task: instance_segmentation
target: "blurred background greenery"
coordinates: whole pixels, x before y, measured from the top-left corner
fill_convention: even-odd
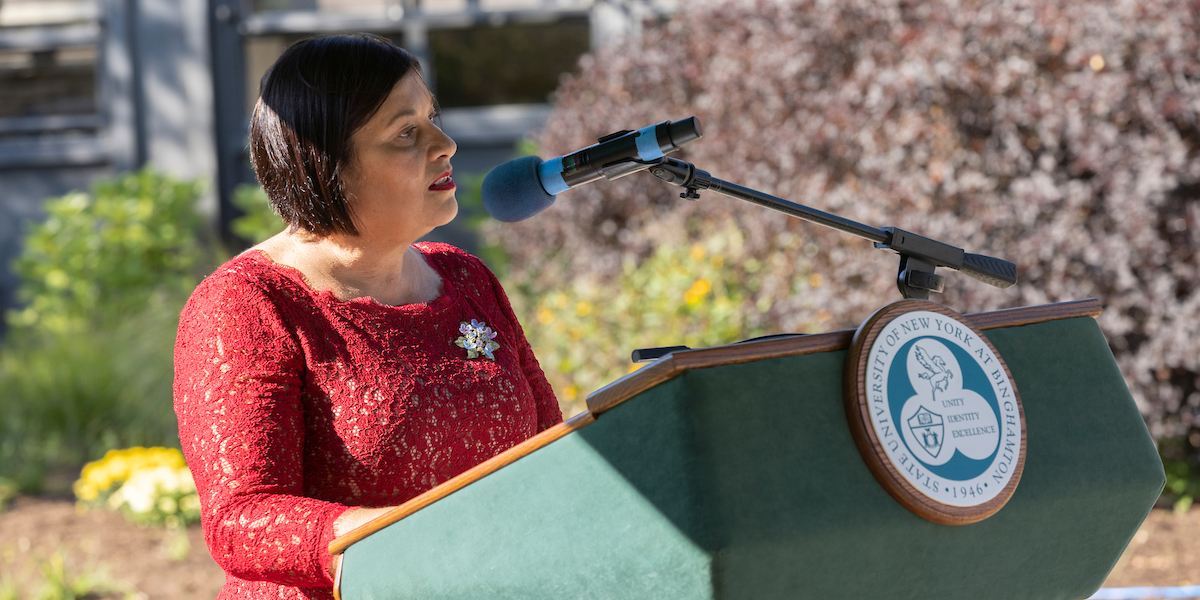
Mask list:
[[[112,449],[134,446],[178,446],[175,418],[171,408],[172,350],[180,310],[196,283],[233,252],[215,239],[197,208],[202,186],[144,170],[97,182],[89,192],[76,192],[45,202],[47,218],[26,235],[22,252],[14,266],[22,281],[18,291],[21,306],[6,313],[9,329],[0,350],[0,414],[4,415],[0,439],[0,476],[11,491],[63,493],[78,476],[80,466]],[[236,200],[246,211],[232,226],[247,239],[263,239],[283,228],[257,187],[241,188]]]
[[[22,280],[18,292],[22,307],[8,311],[9,331],[0,350],[0,411],[4,416],[0,441],[0,475],[22,492],[61,491],[75,479],[83,463],[103,455],[109,449],[133,445],[177,445],[175,420],[170,408],[172,370],[170,350],[183,301],[221,252],[206,236],[196,204],[200,192],[196,183],[179,182],[147,170],[98,182],[90,192],[72,193],[46,202],[47,219],[29,231],[15,269]]]

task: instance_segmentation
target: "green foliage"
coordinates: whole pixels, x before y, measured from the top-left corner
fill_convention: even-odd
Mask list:
[[[145,170],[96,183],[91,193],[72,193],[45,202],[46,219],[26,235],[23,252],[13,265],[22,282],[17,294],[24,307],[9,314],[9,322],[16,330],[33,330],[56,334],[78,334],[92,324],[137,313],[156,294],[180,295],[188,293],[198,281],[199,270],[212,264],[212,254],[201,241],[202,219],[195,209],[201,187],[195,182],[182,182]]]
[[[769,333],[769,315],[774,307],[764,289],[766,285],[785,285],[790,293],[806,296],[827,285],[827,277],[794,257],[811,252],[799,237],[785,233],[778,242],[791,251],[762,260],[749,254],[745,235],[735,227],[715,225],[705,236],[671,236],[664,232],[664,242],[643,260],[633,253],[623,254],[617,275],[611,278],[589,277],[583,273],[568,281],[542,275],[567,272],[566,258],[551,251],[541,259],[544,270],[510,269],[501,278],[529,339],[567,415],[582,410],[585,395],[639,367],[629,361],[631,351],[638,348],[674,346],[704,347],[725,344]],[[825,330],[834,315],[828,308],[817,308],[808,324],[793,331],[813,333]],[[764,277],[788,268],[788,277]],[[502,249],[493,247],[490,252],[503,253]]]
[[[163,550],[168,559],[175,562],[179,562],[187,559],[191,551],[191,545],[186,528],[176,526],[171,528],[169,536],[164,545]],[[200,522],[198,518],[196,522]]]
[[[762,334],[765,330],[755,322],[769,306],[758,307],[746,301],[757,293],[761,282],[756,273],[764,266],[744,256],[744,241],[740,233],[731,228],[711,234],[704,241],[688,245],[663,245],[642,262],[626,255],[620,274],[610,283],[580,278],[564,284],[540,282],[536,279],[507,277],[506,285],[518,314],[530,317],[524,329],[567,414],[581,410],[586,394],[636,368],[628,357],[635,348],[681,345],[696,347],[719,345]],[[794,286],[823,285],[823,276],[807,272],[797,275]],[[749,265],[733,269],[730,265]]]
[[[10,331],[0,350],[0,402],[0,474],[23,492],[64,491],[69,482],[57,482],[62,474],[76,472],[83,463],[116,446],[177,445],[177,430],[171,402],[172,352],[180,308],[202,275],[212,270],[219,252],[204,235],[203,219],[196,210],[201,188],[195,182],[181,182],[146,170],[95,183],[91,193],[74,193],[46,201],[46,220],[29,231],[15,268],[22,281],[18,293],[24,307],[9,312]]]
[[[1190,448],[1184,447],[1187,442],[1177,439],[1160,441],[1160,453],[1163,459],[1166,476],[1166,482],[1163,493],[1164,498],[1170,501],[1176,513],[1183,513],[1188,511],[1196,499],[1200,497],[1200,466],[1194,461],[1187,458]]]
[[[44,559],[37,559],[37,573],[14,572],[10,564],[6,564],[0,572],[0,600],[131,600],[140,596],[130,583],[115,580],[103,569],[84,569],[75,573],[63,551],[59,550]],[[38,590],[34,595],[26,593],[30,588]]]
[[[4,477],[0,477],[0,512],[3,512],[7,507],[9,502],[16,496],[18,489],[16,482],[10,479]]]
[[[279,216],[272,209],[268,198],[261,186],[252,184],[242,184],[235,189],[233,200],[234,204],[243,214],[231,222],[231,230],[236,236],[253,244],[259,243],[269,238],[283,229],[284,224]]]
[[[456,199],[460,207],[458,219],[462,220],[469,230],[478,231],[483,225],[492,219],[487,213],[482,201],[482,185],[487,173],[455,175],[458,184],[458,191],[456,195]],[[501,248],[495,245],[483,244],[479,250],[480,257],[494,272],[501,273],[507,271],[509,260],[508,254]]]
[[[42,562],[41,569],[44,581],[42,590],[35,596],[33,600],[98,600],[104,598],[115,598],[130,599],[135,598],[136,594],[129,585],[114,581],[107,574],[97,571],[90,571],[75,575],[69,572],[62,552],[56,552],[47,560]]]
[[[0,477],[8,477],[24,492],[42,491],[46,473],[74,471],[85,462],[117,446],[177,445],[177,428],[171,402],[172,350],[179,303],[153,302],[144,307],[136,318],[113,328],[90,326],[78,335],[47,334],[8,340],[0,355],[0,414],[5,415],[0,428]]]
[[[14,582],[8,579],[0,581],[0,600],[20,600],[19,590]]]
[[[516,148],[517,156],[538,155],[540,152],[540,146],[535,140],[524,138],[517,141]]]
[[[466,224],[469,228],[475,229],[488,220],[482,200],[482,185],[487,173],[479,173],[475,174],[455,174],[455,179],[458,185],[458,190],[456,194],[456,200],[460,208],[460,215],[465,215],[467,219]]]

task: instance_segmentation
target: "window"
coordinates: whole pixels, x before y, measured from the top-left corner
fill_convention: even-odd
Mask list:
[[[497,27],[481,26],[459,29],[443,29],[429,32],[429,44],[439,101],[444,108],[469,107],[503,104],[532,104],[549,102],[549,96],[557,87],[561,73],[572,71],[577,57],[589,50],[589,26],[586,18],[541,24],[510,24]]]
[[[3,0],[0,4],[0,166],[54,164],[69,156],[76,162],[93,162],[102,158],[103,149],[95,135],[100,125],[97,82],[100,29],[96,2],[92,0]]]
[[[96,97],[96,68],[97,54],[95,45],[78,46],[0,49],[0,118],[93,114],[97,112]]]

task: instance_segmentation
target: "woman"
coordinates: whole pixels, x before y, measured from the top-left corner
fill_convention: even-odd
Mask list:
[[[359,34],[306,39],[289,48],[264,77],[250,132],[253,168],[288,229],[226,263],[197,287],[183,312],[175,353],[175,405],[182,444],[202,499],[204,532],[212,555],[228,574],[221,598],[330,598],[335,566],[326,546],[335,538],[561,420],[558,405],[497,280],[479,260],[445,244],[414,243],[435,227],[449,222],[457,212],[450,161],[457,147],[438,127],[436,104],[409,53],[376,36]]]

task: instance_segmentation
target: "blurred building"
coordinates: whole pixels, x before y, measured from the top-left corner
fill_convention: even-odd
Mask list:
[[[646,20],[666,16],[678,0],[0,0],[0,265],[0,307],[11,304],[15,282],[7,266],[19,250],[21,232],[39,216],[42,200],[88,186],[93,179],[148,165],[181,178],[198,178],[210,183],[203,208],[221,228],[235,215],[230,199],[236,186],[253,180],[246,153],[247,120],[262,74],[290,42],[314,34],[364,30],[384,35],[416,54],[441,104],[445,129],[460,145],[454,164],[458,173],[480,173],[514,156],[514,143],[543,122],[560,75],[587,49],[625,39]],[[471,245],[453,228],[441,234],[448,241]]]

